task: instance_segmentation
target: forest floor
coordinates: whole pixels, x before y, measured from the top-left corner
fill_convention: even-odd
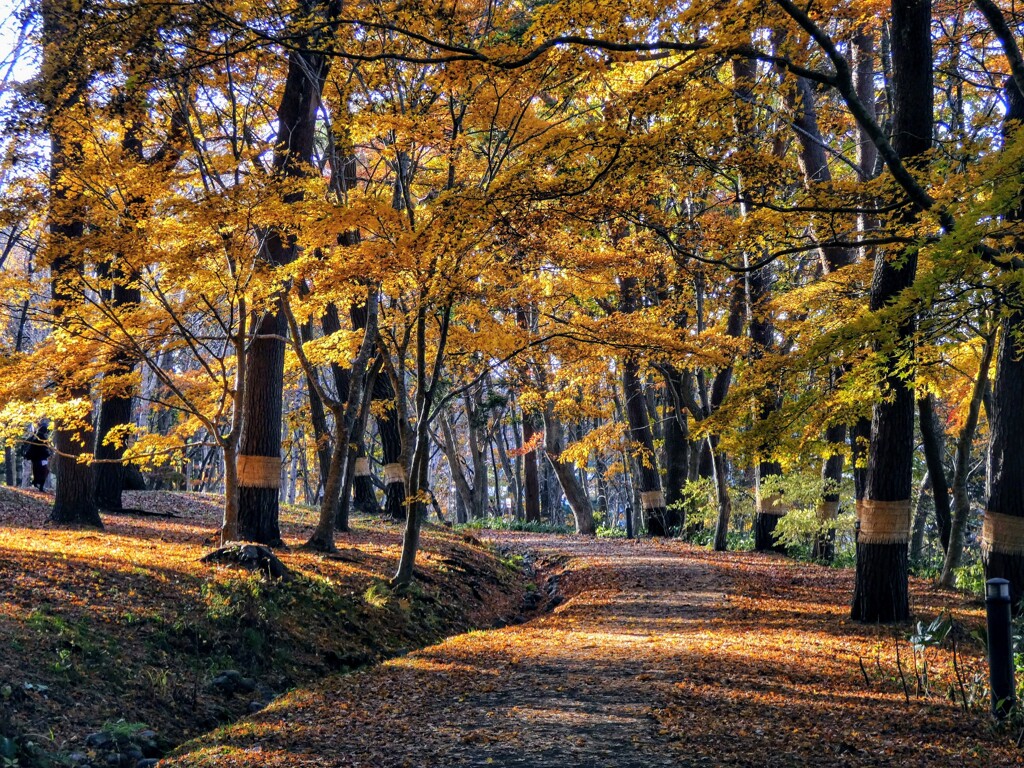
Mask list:
[[[912,582],[913,611],[925,624],[946,609],[956,618],[957,668],[949,644],[927,651],[928,677],[922,678],[924,660],[906,641],[914,626],[868,627],[846,621],[853,574],[768,555],[713,553],[674,541],[585,540],[564,536],[494,533],[500,543],[530,552],[562,599],[555,611],[518,625],[456,636],[429,648],[291,692],[257,714],[188,743],[160,766],[339,766],[445,768],[452,766],[495,766],[656,768],[662,766],[942,766],[990,768],[1024,764],[1014,728],[992,726],[984,697],[985,670],[979,643],[970,636],[983,623],[981,602],[963,595],[933,590],[923,581]]]
[[[47,768],[51,766],[136,766],[140,759],[157,758],[179,743],[263,708],[283,691],[420,648],[454,634],[519,619],[530,586],[516,558],[507,558],[472,536],[429,525],[424,529],[415,588],[397,596],[386,584],[398,564],[402,524],[367,518],[354,519],[352,532],[337,536],[338,553],[325,555],[299,550],[316,521],[316,511],[292,506],[282,509],[282,534],[289,548],[276,551],[294,578],[274,582],[240,569],[200,562],[216,546],[222,501],[215,495],[163,492],[124,493],[124,505],[148,511],[150,516],[103,515],[104,531],[53,526],[47,522],[53,496],[4,486],[0,490],[0,768]]]

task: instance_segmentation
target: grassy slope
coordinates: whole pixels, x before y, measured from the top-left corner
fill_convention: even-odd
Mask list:
[[[520,573],[470,538],[429,526],[423,534],[418,586],[403,596],[392,595],[384,583],[398,561],[400,529],[377,521],[356,521],[353,533],[338,537],[339,555],[327,557],[293,550],[280,555],[298,578],[275,584],[238,570],[201,564],[198,559],[213,546],[219,511],[218,498],[196,494],[126,493],[126,505],[179,515],[174,519],[106,516],[104,532],[48,527],[49,497],[39,493],[1,488],[0,499],[0,735],[15,739],[22,750],[20,764],[46,764],[46,758],[83,750],[86,735],[121,719],[156,729],[165,748],[244,714],[251,704],[299,684],[421,646],[453,633],[511,618],[519,611],[526,584]],[[259,683],[256,692],[226,696],[209,686],[216,673],[234,668]],[[288,510],[283,517],[284,536],[289,545],[300,545],[316,520],[313,511]],[[38,745],[31,760],[23,750],[28,740]]]

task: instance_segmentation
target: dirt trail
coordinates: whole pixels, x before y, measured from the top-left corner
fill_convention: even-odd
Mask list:
[[[188,746],[170,765],[331,766],[506,766],[624,768],[707,766],[998,766],[1023,764],[1009,734],[994,732],[982,711],[966,713],[939,695],[906,700],[890,656],[895,646],[891,629],[864,628],[844,622],[849,573],[748,554],[718,555],[674,542],[629,542],[504,533],[501,544],[529,549],[555,570],[563,602],[552,612],[519,626],[462,635],[408,656],[284,697],[262,713]],[[917,586],[914,604],[923,617],[938,611],[937,597]],[[977,610],[958,598],[957,614],[977,620]],[[933,674],[942,676],[942,658],[935,652]],[[977,659],[968,659],[967,676],[980,670]]]

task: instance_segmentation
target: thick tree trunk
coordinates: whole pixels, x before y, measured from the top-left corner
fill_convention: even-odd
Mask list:
[[[756,513],[754,523],[754,551],[768,551],[785,552],[785,547],[775,541],[775,531],[780,517],[787,513],[788,506],[778,491],[765,491],[762,486],[765,480],[781,476],[782,471],[780,463],[771,458],[776,450],[776,446],[762,439],[758,444],[757,455],[760,459],[756,467]],[[773,347],[774,328],[771,317],[766,306],[769,292],[769,272],[767,266],[747,273],[746,299],[749,318],[749,333],[755,358],[761,357]],[[766,421],[779,406],[778,391],[773,387],[767,387],[760,395],[757,407],[759,421]]]
[[[75,287],[75,279],[83,270],[83,256],[78,249],[85,230],[82,194],[72,181],[81,153],[81,147],[66,135],[66,125],[73,113],[81,109],[81,88],[85,80],[77,71],[78,62],[73,59],[76,48],[83,43],[81,31],[77,26],[82,7],[64,0],[46,0],[41,7],[44,46],[41,70],[51,79],[46,85],[45,118],[50,135],[50,163],[49,188],[50,196],[48,253],[51,277],[54,322],[58,329],[66,325],[68,317],[83,300],[81,289]],[[85,435],[58,423],[53,439],[55,455],[51,457],[51,466],[56,477],[55,501],[50,517],[53,522],[103,527],[94,499],[91,466],[86,462],[78,462],[78,456],[92,453]],[[76,382],[58,382],[64,400],[89,400],[88,386]]]
[[[982,534],[982,554],[987,578],[1006,578],[1010,583],[1011,601],[1015,614],[1020,614],[1024,592],[1024,453],[1021,449],[1021,437],[1024,433],[1024,313],[1020,288],[1013,288],[1003,300],[1006,307],[999,329],[1000,341],[997,355],[995,381],[986,410],[989,418],[990,439],[988,454],[989,479],[987,501]],[[1004,91],[1008,105],[1004,135],[1008,136],[1024,119],[1024,95],[1010,79]],[[1019,225],[1024,219],[1024,209],[1018,208],[1008,217]]]
[[[270,546],[282,545],[279,524],[279,492],[281,475],[280,438],[282,419],[282,401],[286,324],[278,301],[277,311],[263,315],[247,355],[247,385],[243,402],[244,424],[239,446],[238,467],[239,499],[239,535],[242,540],[258,542]]]
[[[666,472],[665,487],[666,505],[678,519],[677,525],[681,527],[685,525],[684,512],[679,505],[682,499],[683,489],[687,481],[689,464],[689,434],[686,411],[676,411],[668,417],[665,426],[665,468]]]
[[[127,355],[116,350],[104,378],[107,387],[100,402],[94,455],[97,461],[93,468],[96,505],[101,509],[122,510],[122,493],[125,483],[125,467],[122,461],[124,446],[109,445],[105,440],[112,430],[132,424],[132,392],[130,386],[124,383],[131,372],[135,362]],[[110,301],[114,311],[137,305],[141,302],[141,291],[136,287],[131,287],[115,264],[112,270],[114,281],[111,291]]]
[[[367,515],[377,516],[381,514],[381,509],[375,493],[370,460],[366,453],[364,440],[358,443],[356,462],[354,466],[353,487],[353,503],[356,510]]]
[[[868,622],[902,621],[909,616],[908,565],[915,404],[912,383],[903,374],[912,365],[914,322],[913,316],[895,320],[890,345],[879,341],[879,349],[889,347],[889,372],[884,382],[886,399],[874,406],[865,499],[860,503],[856,582],[851,611],[852,619]],[[892,17],[894,108],[893,145],[899,157],[906,160],[920,156],[931,148],[933,110],[930,0],[892,0]],[[912,247],[893,258],[876,257],[870,300],[871,311],[881,311],[913,283],[917,264],[917,249]],[[900,218],[908,225],[916,219],[917,210],[908,205]]]
[[[708,441],[705,439],[700,441],[696,444],[694,452],[697,456],[696,467],[696,478],[701,479],[714,479],[715,475],[713,454]]]
[[[56,480],[56,488],[54,505],[49,519],[57,523],[85,525],[101,528],[102,524],[93,496],[93,486],[91,468],[88,463],[78,461],[79,456],[92,454],[87,439],[80,439],[74,430],[60,429],[55,431],[53,440],[55,450],[51,462]],[[81,397],[83,393],[73,390],[68,394]]]
[[[131,423],[132,409],[132,400],[130,396],[117,396],[105,395],[101,401],[97,424],[96,444],[94,454],[97,461],[93,469],[94,474],[95,502],[100,509],[116,511],[122,509],[122,492],[124,485],[124,466],[121,460],[124,452],[124,446],[115,446],[105,443],[105,438],[113,428]]]
[[[244,426],[239,447],[239,511],[240,533],[243,538],[272,546],[281,544],[279,525],[280,449],[286,325],[279,297],[272,310],[262,317],[247,356],[247,386],[243,402]],[[330,61],[320,45],[301,34],[290,50],[287,74],[277,115],[278,128],[273,163],[275,176],[302,178],[312,157],[316,125],[322,91]],[[280,230],[272,228],[263,239],[261,257],[271,266],[280,266],[292,262],[297,254],[294,236],[286,238]],[[303,9],[311,15],[325,15],[332,21],[340,11],[340,3],[315,1]],[[317,24],[311,33],[318,38],[330,34],[331,24]],[[302,198],[301,191],[285,195],[285,203],[298,203]]]
[[[756,496],[756,513],[754,523],[754,550],[764,552],[771,551],[784,553],[786,548],[775,540],[775,531],[779,520],[788,510],[786,503],[782,497],[775,493],[766,493],[761,490],[761,484],[764,479],[781,475],[781,465],[777,462],[760,462],[757,467],[757,478],[758,490]]]
[[[1024,431],[1024,344],[1021,340],[1024,329],[1024,313],[1019,304],[1003,319],[990,416],[990,441],[989,450],[990,484],[982,535],[982,549],[987,578],[1004,578],[1010,581],[1012,606],[1019,613],[1024,592],[1024,453],[1019,444]],[[1014,300],[1020,302],[1019,294]]]
[[[394,388],[389,376],[377,376],[374,388],[374,399],[385,402],[387,406],[384,411],[377,416],[377,425],[381,440],[385,489],[384,509],[386,516],[394,520],[404,520],[406,516],[405,468],[403,463],[401,419],[397,408]]]

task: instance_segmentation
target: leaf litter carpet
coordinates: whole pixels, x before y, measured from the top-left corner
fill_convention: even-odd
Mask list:
[[[1013,730],[991,726],[983,696],[971,702],[985,671],[979,649],[967,635],[982,620],[977,601],[913,583],[913,611],[927,622],[945,608],[954,613],[965,654],[957,677],[948,650],[931,649],[926,687],[906,639],[911,627],[865,627],[846,620],[852,573],[751,553],[716,554],[677,542],[598,540],[531,534],[492,534],[501,546],[529,552],[558,586],[560,605],[524,624],[455,636],[438,645],[282,697],[261,713],[188,744],[161,766],[497,766],[658,768],[662,766],[1024,766]]]

